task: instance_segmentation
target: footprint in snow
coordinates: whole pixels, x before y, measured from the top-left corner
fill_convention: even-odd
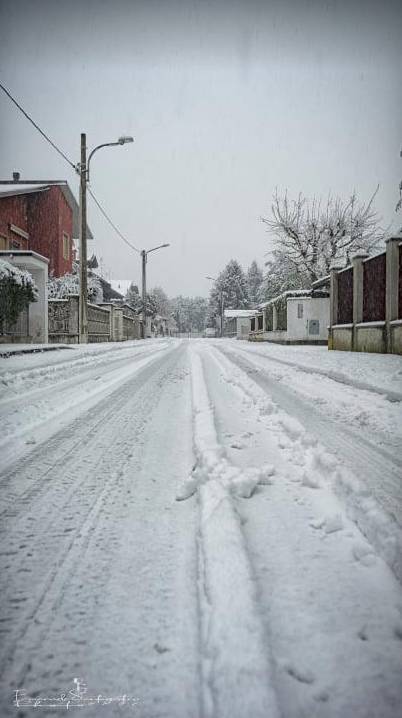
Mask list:
[[[365,625],[358,631],[357,635],[360,640],[364,641],[368,641],[368,639],[367,626]]]
[[[376,558],[375,554],[372,549],[369,545],[362,542],[354,544],[352,548],[352,553],[355,560],[359,562],[365,566],[371,566],[376,563]]]
[[[402,641],[402,621],[401,623],[396,625],[394,628],[394,635],[398,640]]]
[[[326,691],[321,691],[317,693],[315,693],[312,698],[318,702],[327,702],[329,699],[329,693]]]
[[[318,478],[312,474],[307,472],[305,472],[302,479],[302,485],[309,488],[315,489],[319,489],[320,487],[320,483]]]
[[[301,683],[310,684],[314,683],[315,677],[313,673],[308,669],[304,669],[297,667],[291,663],[285,664],[285,669],[288,674],[289,675],[294,678]]]
[[[157,653],[162,654],[166,652],[169,652],[171,649],[158,643],[155,643],[153,647]]]
[[[330,534],[338,531],[343,529],[343,520],[341,514],[337,513],[326,517],[324,525],[324,530],[326,534]]]
[[[230,444],[230,448],[237,449],[237,450],[241,450],[245,448],[245,445],[241,442],[234,442]]]

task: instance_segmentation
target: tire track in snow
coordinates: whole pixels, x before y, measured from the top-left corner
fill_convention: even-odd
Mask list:
[[[117,410],[126,403],[126,389],[118,384],[113,388],[113,394],[106,397],[99,397],[99,403],[89,409],[90,423],[86,412],[77,418],[73,418],[67,426],[61,429],[46,442],[47,450],[47,457],[43,458],[43,448],[41,444],[37,444],[29,453],[22,457],[0,474],[0,488],[2,492],[2,503],[5,507],[0,513],[2,519],[15,518],[28,509],[33,498],[47,490],[47,484],[52,481],[52,472],[60,472],[60,456],[57,451],[61,452],[64,466],[79,448],[90,440],[93,433],[102,427],[105,421],[109,421]],[[155,369],[166,360],[166,354],[161,358],[153,351],[145,358],[150,361],[144,362],[144,356],[134,357],[133,366],[133,372],[125,381],[132,381],[134,373],[138,375],[140,381],[147,380],[148,375],[152,375]],[[29,483],[27,488],[16,494],[16,487],[28,479]],[[76,439],[78,425],[80,439]],[[36,475],[37,479],[33,481],[31,477]],[[6,529],[0,526],[0,532]],[[47,458],[55,455],[54,459]]]
[[[125,451],[108,451],[109,446],[119,449],[122,426],[132,421],[130,404],[127,407],[127,382],[115,390],[112,404],[109,397],[71,425],[72,432],[80,432],[83,423],[89,426],[86,442],[75,442],[65,455],[62,435],[58,436],[54,446],[53,477],[44,478],[40,471],[42,448],[37,450],[38,491],[32,497],[18,497],[17,504],[22,503],[24,515],[5,524],[1,555],[3,576],[12,571],[12,580],[2,585],[2,612],[8,626],[3,635],[0,663],[0,676],[5,676],[16,685],[21,685],[30,670],[30,662],[13,661],[16,654],[22,652],[25,644],[38,647],[48,632],[57,614],[65,590],[83,562],[96,524],[106,501],[111,501],[111,496],[119,490],[119,479],[126,464],[131,461],[132,454],[128,443]],[[133,394],[143,394],[143,401],[150,410],[158,398],[159,392],[147,392],[147,382],[162,372],[166,375],[171,364],[176,362],[177,350],[170,353],[168,363],[165,356],[145,366],[139,376],[131,375],[129,385]],[[36,469],[27,459],[23,468],[19,467],[11,478],[17,483],[23,479],[24,474]],[[14,607],[18,607],[18,620],[11,621],[5,615]],[[35,574],[35,592],[31,591],[29,586],[31,573]],[[139,421],[146,425],[146,418]],[[88,460],[87,455],[97,458]]]
[[[130,376],[143,368],[156,359],[161,353],[166,356],[170,351],[174,351],[175,344],[165,347],[151,347],[149,352],[142,351],[139,355],[134,354],[131,365],[126,360],[122,366],[122,359],[111,367],[106,364],[106,371],[102,372],[100,367],[95,376],[86,378],[86,372],[74,380],[66,382],[60,382],[59,388],[45,387],[44,399],[39,402],[39,407],[36,403],[26,406],[25,397],[19,399],[20,409],[16,411],[17,425],[12,424],[16,420],[13,414],[8,415],[7,405],[1,408],[2,413],[7,417],[11,425],[9,433],[0,442],[0,450],[2,454],[2,467],[12,466],[17,455],[19,461],[25,453],[29,453],[30,435],[34,434],[38,444],[47,440],[57,430],[73,420],[86,409],[102,401],[105,395],[113,393],[118,386],[129,380]]]
[[[199,544],[200,572],[199,576],[203,657],[202,665],[205,715],[209,718],[244,718],[249,715],[255,718],[278,718],[279,712],[274,686],[271,658],[263,640],[264,632],[256,601],[255,584],[238,516],[232,503],[231,486],[237,482],[239,472],[226,459],[217,438],[212,406],[209,399],[200,355],[190,348],[194,421],[194,443],[197,479],[192,478],[194,490],[198,480],[200,515]]]

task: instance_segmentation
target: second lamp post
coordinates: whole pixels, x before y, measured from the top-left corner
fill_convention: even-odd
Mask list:
[[[170,245],[169,243],[165,243],[149,250],[141,250],[142,268],[142,302],[143,338],[147,338],[147,301],[146,278],[146,273],[147,255],[152,252],[162,248],[169,247]]]

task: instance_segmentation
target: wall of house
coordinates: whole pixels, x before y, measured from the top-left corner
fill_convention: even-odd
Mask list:
[[[30,248],[49,259],[49,273],[57,277],[72,271],[72,248],[73,214],[72,208],[68,204],[60,187],[56,185],[44,191],[27,195],[28,213],[28,229],[30,236]],[[67,233],[69,240],[69,258],[63,258],[63,232]]]
[[[0,250],[17,249],[24,250],[28,249],[28,240],[15,233],[9,228],[9,224],[13,224],[25,232],[28,232],[27,208],[26,195],[20,195],[12,197],[6,197],[0,198]]]
[[[292,340],[327,341],[328,337],[329,313],[329,298],[293,297],[287,299],[287,339]],[[319,334],[309,334],[309,322],[314,320],[319,322]],[[298,316],[298,307],[300,304],[303,308],[303,315],[300,319]]]

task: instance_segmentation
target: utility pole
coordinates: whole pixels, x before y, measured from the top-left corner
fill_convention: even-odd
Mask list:
[[[80,208],[79,223],[79,244],[80,266],[80,285],[79,308],[79,343],[88,343],[88,323],[87,300],[87,237],[86,233],[87,225],[87,213],[86,200],[87,178],[86,143],[86,134],[81,132],[81,158],[79,170],[80,174],[80,183],[79,204]]]
[[[80,343],[88,343],[87,271],[87,205],[86,198],[89,179],[90,161],[94,154],[101,148],[113,146],[120,146],[134,141],[132,137],[128,136],[122,136],[117,141],[100,144],[91,151],[87,160],[86,134],[81,132],[81,148],[80,163],[77,169],[80,176],[80,183],[79,204],[80,208],[79,221],[79,241],[80,263],[80,286],[79,309],[79,339]]]
[[[221,292],[221,315],[220,320],[221,318],[220,324],[221,331],[220,333],[222,339],[224,335],[224,294],[222,290]]]
[[[169,247],[170,245],[168,242],[148,250],[141,250],[142,268],[142,300],[143,308],[142,312],[143,322],[143,339],[147,338],[147,305],[146,282],[146,271],[147,257],[149,253],[156,251],[162,248]]]
[[[143,330],[143,338],[145,339],[147,336],[147,313],[146,308],[147,310],[146,303],[147,305],[146,298],[147,300],[146,293],[146,274],[147,252],[144,250],[141,251],[142,265],[142,308]]]

